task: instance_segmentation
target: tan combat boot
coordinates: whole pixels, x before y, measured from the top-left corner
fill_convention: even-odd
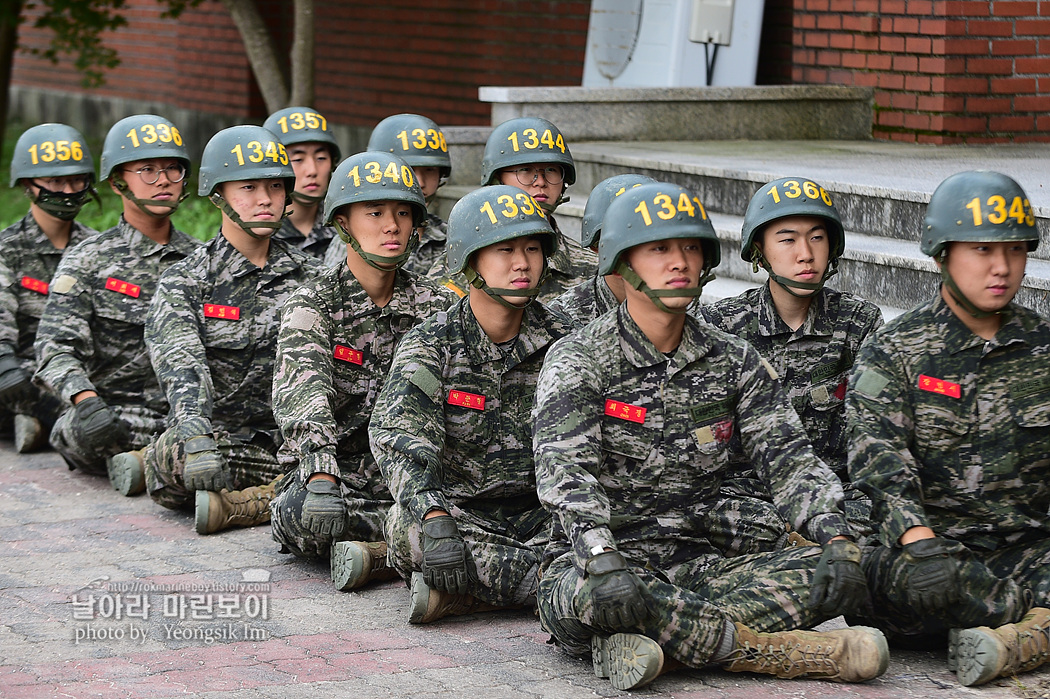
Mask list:
[[[949,667],[956,672],[958,681],[965,686],[979,685],[999,677],[1010,676],[1033,670],[1050,661],[1050,609],[1037,607],[1030,610],[1021,621],[995,628],[983,627],[951,630],[949,640]]]
[[[841,682],[863,682],[882,675],[887,669],[889,658],[888,644],[880,630],[859,626],[825,632],[807,631],[792,631],[776,633],[757,633],[737,621],[735,647],[723,667],[730,672],[751,672],[771,675],[784,679],[799,678],[826,679]]]
[[[144,450],[137,450],[117,454],[107,460],[107,471],[109,479],[113,488],[122,494],[129,497],[142,493],[146,490],[144,467]]]
[[[429,623],[448,616],[463,615],[497,610],[501,608],[484,602],[468,594],[452,594],[432,589],[424,582],[422,573],[414,572],[411,577],[410,592],[410,622],[417,624]]]
[[[195,527],[198,534],[209,534],[233,527],[249,527],[265,524],[270,521],[270,512],[269,505],[275,494],[275,488],[281,477],[268,484],[250,487],[239,491],[223,490],[219,492],[199,490],[196,493],[195,508]]]
[[[337,590],[346,591],[361,587],[370,582],[392,579],[398,577],[398,572],[387,563],[387,542],[339,541],[333,544],[330,559],[332,580]]]
[[[664,671],[665,657],[663,650],[656,641],[640,634],[632,633],[617,633],[610,636],[592,636],[591,643],[593,668],[596,676],[609,679],[614,687],[621,690],[628,690],[642,687],[650,683]],[[680,667],[681,663],[674,663],[675,667]]]
[[[14,419],[14,445],[17,453],[29,453],[44,446],[47,442],[48,435],[40,421],[34,417],[29,415],[15,414]]]

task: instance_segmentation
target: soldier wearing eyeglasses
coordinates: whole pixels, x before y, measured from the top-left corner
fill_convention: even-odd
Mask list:
[[[23,453],[42,446],[63,408],[62,403],[32,384],[31,377],[36,368],[33,347],[38,324],[48,296],[49,283],[62,257],[68,249],[98,232],[74,221],[87,198],[97,195],[92,186],[94,181],[93,162],[83,136],[76,129],[64,124],[39,124],[24,132],[17,141],[11,164],[11,187],[21,186],[31,202],[29,212],[19,221],[0,233],[0,422],[6,432],[13,418],[16,451]]]
[[[167,404],[149,360],[144,339],[145,318],[161,272],[197,248],[197,241],[174,227],[169,218],[187,194],[184,186],[190,163],[179,129],[164,117],[144,113],[120,120],[107,133],[101,158],[100,175],[123,199],[123,214],[116,226],[72,249],[61,261],[51,282],[35,345],[39,365],[35,378],[67,406],[51,432],[50,442],[71,468],[98,475],[107,474],[107,461],[119,454],[144,448],[153,435],[164,429]]]

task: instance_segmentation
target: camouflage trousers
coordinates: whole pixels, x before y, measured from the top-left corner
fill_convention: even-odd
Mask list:
[[[478,583],[469,588],[468,593],[487,603],[502,607],[519,606],[533,603],[537,588],[539,559],[550,536],[550,517],[534,499],[530,499],[534,506],[526,508],[515,506],[465,509],[453,504],[450,511],[472,555],[478,574]],[[388,545],[388,560],[405,580],[409,580],[413,572],[422,570],[422,540],[421,523],[405,508],[395,502],[387,519],[386,538]]]
[[[340,479],[341,492],[347,511],[347,526],[343,534],[337,538],[317,534],[302,522],[302,508],[308,492],[305,486],[305,480],[299,469],[295,469],[279,483],[276,496],[270,503],[271,515],[271,528],[273,539],[282,546],[282,550],[289,551],[299,557],[311,559],[328,558],[332,544],[338,541],[384,541],[384,526],[392,501],[387,490],[378,493],[366,491],[353,486],[344,479]]]
[[[902,553],[902,548],[878,546],[865,548],[862,564],[866,574],[875,612],[872,617],[863,619],[862,623],[880,628],[889,636],[941,636],[952,628],[968,628],[978,626],[995,627],[1020,620],[1031,606],[1050,606],[1050,537],[1041,540],[1008,546],[993,551],[967,549],[956,556],[960,586],[960,600],[939,614],[932,615],[918,612],[907,601],[907,590],[899,579],[899,567],[895,566]]]
[[[192,510],[195,505],[195,491],[187,489],[184,484],[183,475],[185,464],[184,440],[179,436],[177,428],[169,428],[147,447],[144,457],[147,491],[154,501],[167,508],[178,510]],[[269,483],[282,473],[276,457],[276,450],[268,436],[262,435],[257,439],[247,441],[237,438],[222,430],[214,430],[214,436],[219,452],[224,456],[226,473],[232,489],[237,490]]]
[[[107,475],[106,461],[110,457],[121,452],[145,448],[154,436],[164,429],[165,420],[163,416],[141,405],[108,405],[109,409],[113,410],[128,429],[130,437],[128,441],[121,443],[112,443],[100,448],[88,448],[80,441],[76,424],[76,411],[72,408],[67,409],[56,421],[50,435],[50,444],[59,453],[69,466],[71,470],[76,469],[95,475]]]
[[[30,385],[27,397],[16,400],[0,402],[0,424],[7,425],[12,421],[14,415],[27,415],[37,418],[49,432],[63,412],[67,409],[68,405],[49,392],[42,390],[34,385]]]
[[[641,625],[616,631],[640,633],[657,641],[666,653],[690,667],[704,667],[716,650],[728,622],[740,622],[758,632],[772,632],[811,627],[828,619],[809,604],[809,595],[815,569],[821,554],[821,547],[805,546],[775,551],[720,559],[705,568],[702,574],[690,566],[685,566],[670,580],[658,571],[633,565],[633,569],[645,586],[650,615]],[[611,633],[595,624],[592,599],[583,590],[584,579],[572,564],[572,553],[558,558],[544,574],[540,582],[537,603],[543,628],[552,635],[564,651],[572,655],[583,655],[589,652],[592,635]]]

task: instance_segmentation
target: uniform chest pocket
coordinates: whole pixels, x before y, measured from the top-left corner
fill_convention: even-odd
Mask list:
[[[215,317],[204,317],[203,322],[204,329],[203,336],[204,346],[209,349],[220,350],[238,350],[247,348],[252,342],[251,326],[247,320]]]
[[[1050,393],[1045,391],[1035,395],[1023,397],[1011,397],[1010,406],[1012,415],[1017,425],[1023,428],[1045,428],[1050,427]]]
[[[836,384],[824,384],[811,387],[804,396],[804,404],[821,413],[825,413],[840,409],[843,405],[846,391],[846,380],[844,379]]]
[[[126,292],[111,289],[113,282],[108,282],[107,287],[102,289],[95,297],[95,315],[108,320],[131,325],[144,326],[149,304],[149,298],[144,298],[140,287],[133,285],[121,283]]]
[[[602,420],[602,446],[604,450],[638,462],[644,462],[648,460],[653,450],[654,436],[643,425],[620,419],[605,416]]]
[[[970,417],[958,414],[948,406],[939,404],[941,402],[954,399],[935,397],[938,403],[919,403],[915,409],[915,441],[923,451],[941,452],[953,459],[959,459],[961,446],[969,442]]]
[[[449,447],[455,450],[461,449],[468,452],[475,452],[488,446],[494,439],[495,428],[493,424],[492,408],[477,409],[447,402],[444,407],[446,435]]]

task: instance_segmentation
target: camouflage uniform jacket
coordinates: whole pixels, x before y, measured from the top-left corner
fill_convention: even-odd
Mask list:
[[[581,328],[598,317],[617,307],[619,303],[603,277],[597,276],[588,279],[561,294],[549,304],[549,308],[562,313],[572,320],[575,328]]]
[[[385,492],[375,467],[370,475],[357,472],[362,455],[372,465],[366,428],[378,395],[386,379],[397,344],[409,330],[449,306],[456,300],[452,293],[429,280],[398,270],[392,298],[383,308],[377,307],[345,263],[319,272],[315,278],[297,290],[287,301],[282,315],[273,390],[274,413],[285,439],[278,457],[287,470],[297,465],[304,481],[317,472],[359,481],[352,484],[359,490],[374,490],[367,480],[376,480],[376,487]],[[353,472],[343,472],[340,464],[348,465]]]
[[[719,486],[735,454],[744,451],[770,489],[780,512],[795,529],[820,542],[850,531],[841,509],[843,494],[840,482],[814,454],[780,384],[770,376],[764,360],[744,341],[688,317],[680,344],[671,358],[657,350],[622,306],[552,347],[538,382],[533,420],[539,498],[556,519],[547,559],[572,551],[576,566],[581,572],[592,551],[607,547],[623,549],[632,560],[664,571],[704,554],[718,553],[708,540],[705,512],[720,497]]]
[[[438,216],[428,213],[426,221],[421,233],[418,245],[403,268],[407,271],[420,275],[426,275],[430,269],[434,267],[438,260],[444,257],[447,238],[447,224]]]
[[[795,332],[787,326],[776,311],[768,284],[700,308],[700,312],[708,323],[749,342],[774,368],[804,426],[817,455],[839,475],[846,476],[846,431],[844,398],[849,375],[860,344],[868,335],[882,324],[881,311],[877,306],[854,295],[824,288],[815,294],[804,322]]]
[[[847,395],[847,416],[850,433],[849,471],[856,485],[873,499],[872,522],[881,523],[878,535],[885,546],[894,546],[906,529],[925,525],[972,548],[991,550],[1013,543],[1050,536],[1050,330],[1050,321],[1025,308],[1012,304],[1003,315],[1002,327],[989,342],[971,332],[939,297],[895,319],[872,335],[861,349]]]
[[[167,406],[150,362],[144,339],[144,327],[148,309],[161,273],[199,247],[200,243],[172,226],[169,244],[161,245],[140,233],[122,218],[118,225],[81,243],[64,256],[56,271],[35,345],[39,366],[35,379],[61,398],[68,400],[81,391],[94,390],[108,403],[143,406],[162,414],[167,413]]]
[[[506,505],[522,511],[538,507],[532,454],[530,416],[536,382],[546,351],[554,341],[572,331],[567,322],[536,302],[526,308],[517,340],[507,354],[486,335],[472,313],[467,298],[407,334],[395,355],[392,368],[373,413],[369,433],[373,453],[395,499],[419,521],[433,509],[452,511],[453,504],[465,509],[486,510]]]
[[[273,239],[282,241],[288,245],[304,252],[319,261],[324,260],[333,240],[340,240],[333,226],[323,226],[320,208],[317,218],[309,235],[305,236],[295,227],[290,218],[285,218],[282,222],[282,226],[274,234]]]
[[[48,296],[49,285],[64,253],[89,237],[97,235],[97,231],[73,221],[66,249],[56,249],[30,213],[0,233],[0,356],[15,355],[24,360],[29,360],[29,366],[35,368],[34,342],[39,321],[43,314]]]
[[[259,268],[231,245],[221,233],[180,262],[170,267],[162,276],[147,318],[145,338],[153,366],[170,405],[168,428],[176,428],[180,439],[211,433],[214,426],[246,440],[261,431],[269,435],[276,446],[279,442],[270,404],[280,311],[286,298],[316,270],[317,264],[311,257],[281,241],[271,240],[266,267]]]

